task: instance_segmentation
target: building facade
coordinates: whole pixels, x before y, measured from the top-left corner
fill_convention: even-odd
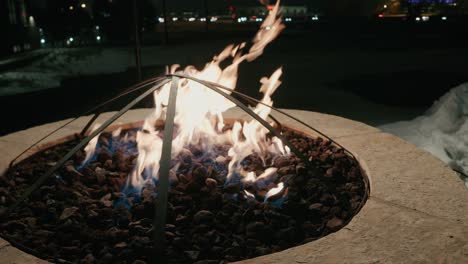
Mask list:
[[[35,27],[34,17],[28,15],[27,4],[25,0],[6,0],[0,2],[0,24],[1,32],[4,34],[0,43],[0,56],[5,56],[16,53],[32,49],[36,47],[39,44],[34,42],[34,33],[31,29]]]

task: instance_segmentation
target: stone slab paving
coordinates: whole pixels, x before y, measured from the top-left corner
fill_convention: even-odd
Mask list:
[[[468,263],[468,193],[455,173],[442,162],[428,153],[396,137],[382,132],[376,128],[358,122],[335,116],[312,112],[293,110],[286,111],[315,127],[337,141],[355,154],[368,174],[370,183],[370,198],[357,216],[344,228],[319,240],[277,253],[244,261],[239,263],[405,263]],[[20,131],[0,138],[0,172],[4,171],[13,158],[36,140],[65,122],[65,120]],[[17,249],[0,238],[0,263],[47,263]],[[46,141],[53,141],[79,132],[90,117],[82,117]],[[123,124],[140,121],[150,113],[149,108],[130,111],[119,119],[115,124]],[[308,132],[304,127],[277,114],[274,116],[288,126]],[[226,118],[249,118],[246,114],[235,109],[226,113]],[[101,123],[116,112],[102,114],[96,122]]]

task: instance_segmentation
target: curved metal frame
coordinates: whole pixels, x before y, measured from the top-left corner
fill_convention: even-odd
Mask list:
[[[65,155],[50,169],[36,180],[7,210],[6,214],[12,212],[36,190],[69,159],[116,120],[139,102],[157,90],[161,89],[166,84],[172,82],[170,89],[169,100],[166,113],[162,151],[160,163],[158,193],[155,209],[155,215],[153,225],[155,252],[160,257],[164,256],[165,238],[165,231],[167,204],[169,184],[169,176],[172,146],[172,137],[174,126],[174,122],[176,111],[177,92],[180,79],[187,79],[199,83],[224,97],[232,102],[256,120],[272,134],[280,139],[284,145],[289,147],[292,152],[306,164],[313,173],[317,173],[318,169],[313,166],[309,160],[276,129],[271,126],[268,122],[260,117],[253,111],[243,103],[223,90],[229,91],[243,98],[265,106],[296,121],[323,136],[346,151],[355,159],[353,154],[335,141],[323,133],[291,115],[283,111],[268,105],[256,99],[221,85],[181,74],[169,74],[162,77],[152,78],[138,84],[130,88],[121,94],[97,106],[85,113],[84,115],[97,111],[85,126],[82,133],[84,133],[98,117],[103,107],[119,98],[141,89],[145,88],[149,85],[155,85],[144,92],[107,120],[98,128],[92,132],[82,140],[71,150]],[[77,117],[66,123],[45,136],[36,142],[15,158],[10,164],[11,167],[16,160],[29,150],[48,137],[79,118]],[[281,126],[281,124],[270,114],[271,119]]]

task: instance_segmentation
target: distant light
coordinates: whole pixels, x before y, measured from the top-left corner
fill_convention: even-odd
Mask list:
[[[420,17],[416,17],[415,19],[416,21],[420,21],[422,19]]]
[[[447,17],[445,16],[444,15],[441,19],[445,21],[447,20]]]
[[[98,30],[101,28],[99,26],[95,26],[95,29]]]
[[[379,18],[383,18],[385,16],[383,14],[379,14],[378,16]]]
[[[386,9],[388,6],[385,4],[383,7]]]
[[[158,20],[160,23],[164,23],[164,18],[160,17],[159,16]]]
[[[247,17],[241,17],[236,20],[240,23],[245,22],[247,21]]]
[[[178,18],[177,17],[173,17],[172,20],[174,21],[178,21]]]
[[[215,22],[219,19],[216,17],[211,17],[210,20],[210,22]]]
[[[41,44],[45,44],[45,42],[46,42],[44,38],[41,38],[40,41]]]
[[[256,22],[262,22],[264,20],[261,18],[256,18]]]
[[[35,20],[33,16],[29,16],[29,23],[31,27],[35,27],[36,25],[35,24]]]
[[[86,8],[86,4],[84,3],[82,3],[81,6],[81,8]]]
[[[74,7],[73,6],[69,6],[69,10],[74,10]]]
[[[319,17],[316,15],[315,14],[312,18],[313,21],[315,21],[319,20]]]
[[[292,19],[290,18],[285,18],[285,21],[288,22],[292,21]]]
[[[201,23],[202,22],[205,22],[206,20],[206,18],[200,18]]]
[[[194,17],[192,17],[187,20],[190,22],[192,22],[196,20]]]
[[[96,40],[99,41],[101,40],[101,36],[97,35],[99,36],[96,36]]]
[[[422,16],[422,19],[423,21],[427,21],[431,18],[428,16]]]
[[[69,42],[73,42],[74,40],[73,36],[72,38],[71,36],[69,39]]]

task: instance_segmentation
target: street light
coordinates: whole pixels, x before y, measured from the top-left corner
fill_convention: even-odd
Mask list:
[[[81,8],[84,8],[82,9],[86,8],[86,4],[84,3],[82,3],[81,6]]]

